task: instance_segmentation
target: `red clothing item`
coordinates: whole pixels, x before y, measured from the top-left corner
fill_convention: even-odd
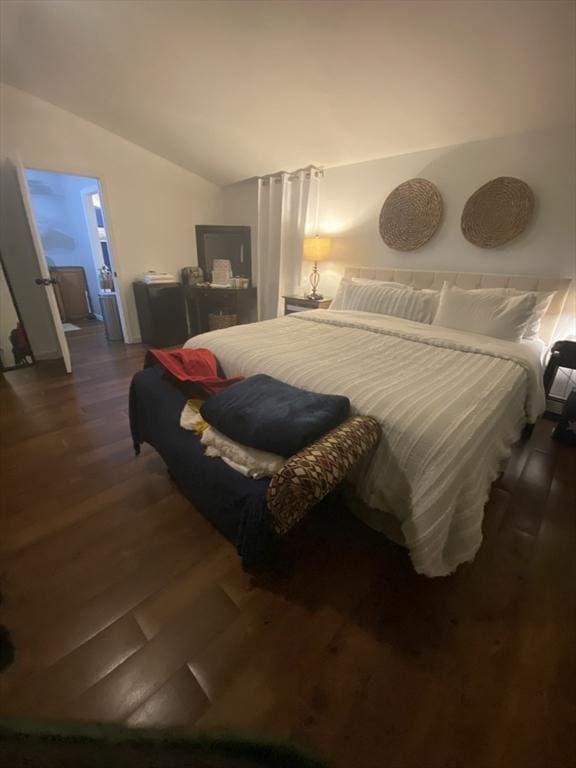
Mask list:
[[[145,367],[159,363],[171,374],[181,382],[191,383],[200,387],[208,395],[218,392],[233,384],[243,380],[242,376],[226,379],[217,375],[217,359],[209,349],[198,348],[200,349],[181,349],[170,351],[166,351],[159,349],[152,349],[148,350],[145,361]]]

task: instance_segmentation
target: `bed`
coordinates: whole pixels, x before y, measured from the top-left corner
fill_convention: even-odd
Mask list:
[[[238,326],[193,337],[184,346],[208,348],[216,355],[226,376],[266,373],[292,385],[319,392],[348,395],[354,412],[375,417],[382,429],[382,438],[372,458],[356,469],[350,479],[363,510],[360,514],[369,525],[390,535],[390,518],[394,519],[417,572],[430,576],[450,575],[460,564],[473,559],[482,541],[482,517],[492,481],[496,478],[526,423],[534,422],[544,407],[540,354],[533,344],[517,343],[367,312],[313,310],[246,326]],[[528,291],[557,291],[542,323],[541,338],[549,343],[563,308],[570,283],[569,279],[353,268],[345,275],[398,282],[420,288],[440,288],[444,281],[464,288],[507,287]]]

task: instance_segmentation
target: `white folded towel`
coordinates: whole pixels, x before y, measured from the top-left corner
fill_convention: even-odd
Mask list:
[[[259,450],[237,443],[211,427],[208,427],[202,434],[201,441],[206,447],[206,455],[213,457],[219,457],[235,470],[246,476],[256,479],[271,476],[280,470],[287,459],[275,454]]]
[[[159,272],[148,272],[143,275],[142,280],[145,284],[168,283],[173,283],[177,281],[175,276],[169,273]]]

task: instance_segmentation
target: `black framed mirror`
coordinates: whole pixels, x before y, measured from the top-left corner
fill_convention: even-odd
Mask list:
[[[217,259],[229,260],[233,277],[244,277],[251,281],[251,228],[247,226],[196,225],[196,234],[198,265],[202,268],[206,280],[212,281],[213,262]]]
[[[7,371],[32,366],[35,362],[24,326],[22,322],[0,252],[0,371]]]

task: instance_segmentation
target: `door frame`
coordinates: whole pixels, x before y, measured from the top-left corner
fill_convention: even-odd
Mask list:
[[[109,200],[105,179],[101,174],[86,171],[64,170],[45,167],[30,164],[24,165],[25,169],[56,174],[81,177],[92,180],[96,180],[100,197],[107,236],[107,241],[109,245],[109,255],[112,266],[112,276],[122,331],[125,343],[131,343],[126,340],[130,338],[126,321],[124,302],[120,286],[122,273],[116,253],[115,238],[113,230],[113,226],[107,213],[109,207],[108,198]]]

